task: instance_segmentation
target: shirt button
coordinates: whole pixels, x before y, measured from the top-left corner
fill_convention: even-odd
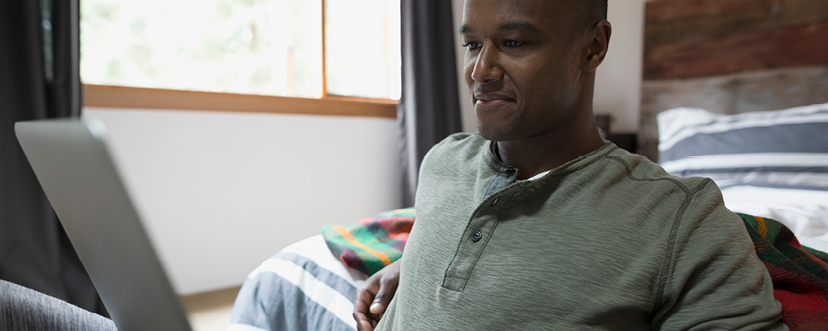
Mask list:
[[[497,204],[499,200],[499,197],[497,198],[493,201],[491,205],[493,206]]]
[[[478,242],[482,237],[482,233],[478,230],[476,231],[474,231],[471,235],[471,240],[474,242]]]

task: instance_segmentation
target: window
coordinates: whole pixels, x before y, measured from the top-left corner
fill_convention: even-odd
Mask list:
[[[401,83],[399,0],[82,0],[81,5],[81,78],[92,90],[87,95],[95,99],[99,93],[111,93],[107,86],[138,87],[145,95],[157,89],[209,92],[227,94],[366,101],[393,104],[400,97]]]
[[[327,93],[335,95],[356,96],[399,100],[401,87],[401,75],[400,4],[399,0],[390,1],[386,0],[325,0],[325,52]]]

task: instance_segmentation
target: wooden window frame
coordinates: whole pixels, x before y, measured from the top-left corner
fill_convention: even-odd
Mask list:
[[[85,107],[180,110],[245,112],[264,113],[339,116],[356,116],[396,118],[397,100],[328,96],[318,99],[258,95],[193,91],[84,84],[83,89],[83,102]]]
[[[147,109],[214,111],[313,115],[334,116],[353,116],[391,118],[396,118],[398,101],[389,99],[378,99],[354,97],[332,96],[327,94],[326,78],[325,44],[325,0],[322,0],[322,88],[323,95],[321,99],[230,93],[224,93],[139,87],[83,84],[83,105],[87,107]]]

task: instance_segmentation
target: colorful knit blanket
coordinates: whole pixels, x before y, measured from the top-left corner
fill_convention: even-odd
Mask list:
[[[743,220],[754,244],[756,252],[770,273],[773,282],[775,298],[782,303],[783,322],[792,330],[828,330],[828,254],[802,246],[792,232],[781,223],[772,219],[737,213]]]
[[[323,226],[321,232],[328,246],[333,253],[337,257],[349,267],[371,275],[375,273],[387,265],[401,257],[404,246],[414,221],[414,208],[387,211],[374,217],[365,218],[353,223],[340,226],[331,224]]]
[[[757,253],[770,273],[774,287],[774,297],[782,303],[783,322],[793,331],[828,330],[828,254],[802,246],[791,231],[781,223],[771,219],[739,213],[753,242]],[[327,225],[323,227],[322,234],[333,254],[350,267],[371,275],[401,257],[404,246],[414,221],[414,208],[409,208],[390,211],[343,226],[335,225]]]

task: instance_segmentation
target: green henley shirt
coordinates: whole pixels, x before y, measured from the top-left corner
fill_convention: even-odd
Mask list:
[[[417,218],[402,256],[399,288],[376,330],[788,330],[781,322],[781,305],[774,299],[770,275],[756,255],[750,238],[739,218],[724,207],[719,188],[708,178],[675,178],[647,159],[627,152],[610,143],[532,180],[516,180],[514,170],[503,165],[490,149],[491,143],[477,134],[455,134],[431,149],[422,163],[416,201]]]

